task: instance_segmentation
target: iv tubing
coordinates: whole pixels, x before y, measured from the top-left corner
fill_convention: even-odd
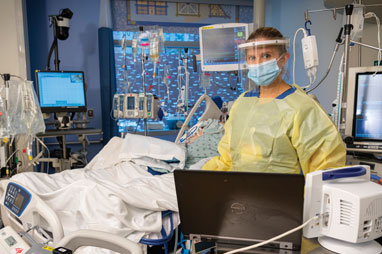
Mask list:
[[[295,56],[296,58],[295,49],[295,40],[298,32],[301,31],[304,33],[304,37],[308,36],[307,35],[306,32],[304,28],[299,28],[295,33],[293,43],[293,84],[295,84]]]
[[[337,42],[331,58],[327,71],[323,78],[319,81],[319,83],[312,88],[307,91],[307,93],[309,93],[314,90],[319,86],[320,86],[323,81],[325,80],[328,75],[330,71],[336,54],[338,50],[338,48],[340,44],[338,43]]]
[[[185,99],[185,106],[186,104],[185,116],[187,116],[188,110],[188,102],[189,86],[189,79],[188,64],[188,50],[189,49],[185,48],[185,56],[184,60],[185,60],[184,64],[186,79],[186,83],[185,94],[186,92]]]

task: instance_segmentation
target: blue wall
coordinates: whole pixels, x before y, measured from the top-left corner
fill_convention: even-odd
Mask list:
[[[225,1],[225,5],[221,6],[229,17],[209,17],[209,8],[208,4],[200,4],[200,17],[190,16],[176,16],[176,9],[177,3],[167,2],[167,16],[155,15],[137,15],[136,5],[138,1],[112,0],[114,39],[115,64],[117,79],[117,92],[121,93],[126,92],[127,84],[125,76],[127,75],[133,92],[141,92],[142,84],[140,60],[138,58],[137,64],[133,64],[131,47],[127,47],[126,52],[126,57],[123,57],[123,53],[121,49],[120,41],[125,34],[127,40],[132,40],[133,34],[138,30],[138,26],[132,24],[158,25],[163,28],[165,42],[174,41],[180,42],[178,48],[165,48],[165,52],[161,52],[160,63],[158,67],[159,74],[155,80],[152,80],[153,64],[149,62],[145,65],[145,69],[148,74],[145,80],[146,85],[153,85],[151,92],[160,97],[161,101],[164,105],[163,110],[171,114],[175,113],[179,91],[178,87],[177,76],[179,57],[179,50],[181,50],[181,57],[183,57],[184,51],[181,41],[193,41],[197,46],[189,50],[189,60],[195,54],[199,54],[199,27],[207,24],[230,23],[238,19],[239,22],[248,23],[253,21],[253,10],[252,6],[243,6],[227,5],[229,1]],[[221,96],[223,100],[227,102],[236,99],[243,91],[237,84],[237,79],[232,73],[224,72],[213,72],[212,85],[207,89],[207,93],[211,96]],[[188,60],[188,65],[190,85],[188,101],[189,105],[193,105],[204,91],[200,85],[200,64],[198,73],[193,73],[192,61]],[[170,100],[168,100],[165,91],[165,86],[162,80],[163,72],[165,67],[170,69],[171,77],[169,80],[169,86]],[[191,124],[195,123],[204,111],[204,104],[197,110],[192,120]],[[120,131],[124,131],[123,124],[120,124]],[[185,85],[185,81],[183,76],[181,85]],[[138,120],[130,120],[129,121],[135,122]],[[126,71],[124,67],[126,64]]]
[[[49,49],[53,40],[53,29],[49,25],[48,15],[58,15],[61,9],[68,8],[73,12],[73,16],[70,22],[69,38],[67,40],[58,42],[60,65],[60,70],[82,70],[85,74],[85,79],[87,86],[87,98],[88,108],[94,110],[94,117],[88,127],[102,128],[102,123],[100,99],[100,82],[99,67],[98,44],[98,23],[100,4],[100,0],[68,0],[64,1],[56,0],[27,0],[27,12],[30,55],[31,71],[34,81],[34,73],[36,69],[44,70],[46,66]],[[51,59],[50,67],[54,71],[54,54]],[[99,136],[89,136],[89,139],[99,139]],[[100,146],[94,149],[98,150]]]

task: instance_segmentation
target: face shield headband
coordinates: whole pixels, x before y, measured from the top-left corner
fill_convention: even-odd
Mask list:
[[[285,45],[286,48],[290,47],[289,46],[289,38],[281,38],[283,39],[266,40],[256,41],[252,41],[240,44],[238,47],[240,49],[246,49],[254,47],[269,46]]]

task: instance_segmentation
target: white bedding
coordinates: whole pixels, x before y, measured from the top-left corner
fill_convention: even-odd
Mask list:
[[[147,172],[147,167],[140,165],[140,161],[144,161],[145,153],[140,157],[135,155],[148,148],[143,147],[135,149],[130,149],[132,153],[126,153],[126,146],[135,146],[131,139],[113,138],[95,158],[83,169],[67,170],[63,172],[50,175],[42,173],[29,172],[16,175],[11,179],[24,185],[40,196],[57,214],[63,225],[65,235],[80,229],[94,229],[114,233],[137,242],[143,237],[156,238],[161,238],[160,232],[162,225],[161,211],[173,210],[174,226],[179,225],[179,219],[174,180],[172,173],[154,176]],[[183,146],[170,143],[178,149],[168,147],[168,141],[157,141],[158,145],[166,146],[166,158],[170,157],[180,160],[176,166],[172,165],[172,169],[184,165],[185,153]],[[153,160],[159,163],[155,166],[160,166],[160,151]],[[169,222],[165,223],[169,233]],[[147,137],[140,136],[143,140],[147,141]],[[169,151],[173,151],[173,154],[169,155]],[[130,157],[135,157],[136,161]]]

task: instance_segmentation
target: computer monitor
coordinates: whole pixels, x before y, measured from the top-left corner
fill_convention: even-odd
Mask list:
[[[37,92],[42,113],[74,112],[86,112],[86,97],[84,75],[83,71],[36,71],[36,76]]]
[[[228,23],[226,24],[220,24],[205,26],[199,28],[201,62],[201,67],[202,71],[234,71],[238,70],[239,55],[237,45],[245,42],[248,36],[248,24],[240,23]]]
[[[374,67],[358,67],[349,69],[346,118],[345,135],[353,137],[353,144],[347,144],[349,150],[364,152],[382,152],[382,72],[382,68]]]

